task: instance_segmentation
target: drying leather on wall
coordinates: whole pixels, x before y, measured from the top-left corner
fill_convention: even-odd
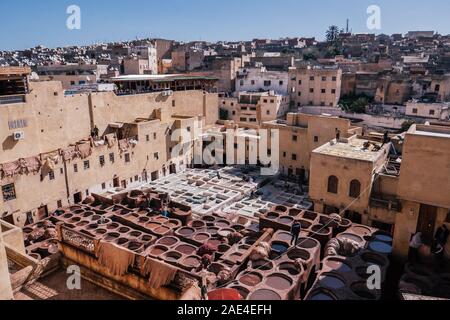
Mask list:
[[[149,287],[156,289],[169,284],[174,280],[177,273],[177,269],[172,266],[159,261],[147,258],[141,268],[141,272],[145,277],[149,275]]]
[[[129,251],[124,249],[113,243],[104,242],[100,242],[97,254],[96,255],[100,264],[107,268],[113,275],[118,276],[122,276],[126,274],[129,267],[134,264],[135,260],[135,254]]]

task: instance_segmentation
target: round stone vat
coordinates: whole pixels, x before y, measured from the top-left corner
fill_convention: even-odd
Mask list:
[[[292,260],[302,259],[304,261],[308,261],[311,257],[310,253],[304,249],[294,248],[287,253],[288,258]]]
[[[161,245],[153,245],[149,251],[149,254],[157,257],[163,254],[169,250],[168,247]]]
[[[367,282],[363,281],[359,282],[358,282],[351,284],[350,288],[353,292],[356,295],[360,298],[364,300],[376,300],[377,297],[376,297],[375,293],[368,289],[367,284]]]
[[[293,276],[297,276],[304,270],[300,269],[299,271],[299,268],[297,265],[291,262],[281,262],[278,267],[279,271],[284,271]],[[300,267],[300,268],[304,268],[302,267]]]
[[[299,238],[297,247],[299,248],[308,249],[312,249],[317,247],[321,244],[315,239],[311,238],[300,237],[302,238]]]
[[[248,296],[250,292],[249,290],[241,286],[239,286],[235,285],[237,286],[232,286],[229,288],[237,290],[243,299],[247,299]]]
[[[201,263],[201,258],[195,255],[191,255],[181,260],[180,265],[185,267],[189,269],[191,269],[199,267]]]
[[[128,227],[120,227],[118,230],[119,233],[124,234],[128,233],[131,229]]]
[[[150,222],[145,225],[145,226],[147,229],[154,230],[162,226],[160,225],[162,224],[155,222]]]
[[[322,235],[326,235],[330,233],[330,232],[328,227],[321,224],[316,224],[311,227],[311,231],[315,233],[315,234]]]
[[[128,240],[130,239],[124,238],[119,238],[114,242],[117,244],[121,246],[123,246],[130,241]]]
[[[301,219],[299,220],[298,220],[301,225],[302,229],[305,230],[310,228],[312,224],[313,223],[307,220]]]
[[[94,232],[97,234],[102,235],[106,233],[108,231],[105,229],[96,229]]]
[[[258,261],[253,261],[251,266],[254,270],[255,269],[262,271],[268,271],[272,270],[274,266],[272,261],[268,260],[256,260]]]
[[[148,217],[140,217],[137,219],[138,223],[143,224],[145,224],[149,222],[150,220],[150,218]]]
[[[205,232],[213,236],[217,235],[217,234],[220,229],[221,228],[215,227],[209,227],[207,228],[206,228]]]
[[[338,300],[338,299],[334,293],[332,291],[325,288],[318,288],[311,292],[312,293],[308,296],[307,300],[316,301],[334,301]]]
[[[205,215],[207,216],[202,217],[202,220],[208,223],[212,223],[216,221],[216,218],[215,217],[210,215]]]
[[[231,228],[236,231],[239,232],[245,229],[245,226],[238,224],[234,224],[236,225],[232,225]]]
[[[303,219],[306,219],[311,221],[315,221],[318,215],[317,214],[317,213],[306,211],[305,211],[302,216]]]
[[[108,233],[104,236],[104,240],[107,241],[112,241],[120,237],[120,234],[116,232],[110,232]]]
[[[202,228],[206,226],[206,223],[204,221],[198,220],[194,220],[189,223],[189,226],[193,228],[198,229]]]
[[[337,238],[342,240],[343,239],[348,239],[357,242],[358,244],[362,244],[366,241],[362,237],[356,234],[352,233],[342,233],[337,236]]]
[[[259,284],[263,281],[263,277],[260,273],[256,272],[247,272],[238,278],[238,281],[246,286],[253,287]]]
[[[142,235],[140,239],[144,242],[147,243],[153,240],[153,237],[150,235],[145,234],[143,235]]]
[[[287,290],[291,288],[293,284],[293,280],[288,276],[284,274],[279,273],[275,273],[268,276],[265,281],[265,284],[270,287],[279,290]]]
[[[229,250],[230,250],[231,247],[229,245],[225,244],[220,244],[218,247],[218,252],[221,253],[225,253]]]
[[[301,214],[302,211],[298,209],[292,208],[293,209],[289,209],[289,216],[296,218],[297,217]]]
[[[288,210],[288,208],[284,206],[283,206],[279,205],[281,206],[276,206],[273,210],[277,212],[284,213],[286,213]]]
[[[332,289],[338,290],[344,288],[346,285],[344,278],[335,273],[324,273],[319,276],[319,282],[320,286]]]
[[[106,226],[107,229],[110,230],[114,230],[118,228],[119,226],[119,224],[117,223],[113,223],[115,222],[111,223],[107,225]]]
[[[85,210],[83,209],[79,209],[71,212],[74,213],[72,214],[79,215],[85,212]]]
[[[278,222],[286,225],[290,225],[289,226],[293,224],[294,220],[294,218],[289,216],[283,216],[278,219]]]
[[[128,233],[130,234],[129,235],[132,237],[138,238],[138,237],[142,236],[143,233],[139,231],[132,231]],[[120,229],[119,230],[120,232]]]
[[[209,239],[210,239],[211,235],[207,233],[205,233],[201,232],[203,233],[199,233],[195,235],[194,235],[193,239],[198,242],[203,242]]]
[[[161,226],[157,228],[152,231],[155,232],[157,234],[163,235],[169,232],[170,230],[169,228],[164,226]]]
[[[229,235],[234,233],[236,231],[230,228],[223,228],[225,229],[220,229],[217,234],[219,237],[223,238],[227,238]]]
[[[90,212],[86,212],[81,215],[85,218],[88,218],[94,215],[94,212],[88,211]]]
[[[142,251],[144,247],[143,243],[136,241],[130,241],[128,244],[128,249],[135,252],[142,252]]]
[[[361,259],[370,265],[377,265],[382,267],[386,266],[387,262],[387,259],[383,256],[379,254],[372,252],[366,251],[368,252],[364,252],[361,256]]]
[[[89,221],[85,220],[83,220],[79,222],[75,225],[78,227],[84,227],[88,225],[89,223]]]
[[[290,242],[292,240],[292,236],[290,232],[284,231],[280,231],[275,234],[274,239],[279,241],[286,242]]]
[[[163,259],[168,262],[172,262],[176,263],[177,261],[181,259],[182,255],[180,252],[174,251],[170,251],[163,254]]]
[[[367,227],[359,225],[355,225],[357,226],[353,226],[350,228],[351,232],[355,233],[361,236],[365,236],[373,234],[372,233],[371,229]]]
[[[329,257],[323,261],[324,266],[325,266],[337,272],[343,273],[347,273],[352,271],[352,270],[351,266],[342,259],[337,257]]]
[[[216,275],[217,275],[226,267],[220,263],[213,262],[212,264],[208,266],[208,271],[214,273]]]
[[[273,241],[271,247],[272,251],[275,255],[279,255],[283,254],[289,249],[289,245],[285,242],[279,241]]]
[[[207,241],[207,244],[218,249],[219,245],[223,244],[222,243],[220,240],[216,239],[211,239]]]
[[[391,245],[387,243],[379,241],[372,241],[374,242],[370,242],[368,248],[373,251],[377,253],[384,254],[391,254],[393,249]]]
[[[68,221],[71,223],[76,223],[81,221],[81,217],[75,217],[71,219]]]
[[[217,222],[216,220],[215,226],[219,227],[220,228],[225,228],[230,227],[231,223],[225,220],[218,220]]]
[[[169,247],[173,246],[174,245],[180,241],[175,237],[167,236],[162,238],[157,241],[157,244],[162,245]]]
[[[187,244],[181,244],[175,248],[175,251],[177,251],[181,253],[186,255],[190,255],[196,252],[197,248],[191,245]]]
[[[384,242],[390,244],[394,243],[393,242],[393,238],[390,235],[382,233],[378,233],[374,234],[374,240]]]
[[[267,219],[274,220],[278,219],[280,216],[280,214],[276,212],[268,212],[266,216]]]
[[[274,290],[266,289],[260,289],[255,291],[248,296],[248,300],[271,301],[275,301],[280,300],[282,299],[280,295],[276,292]]]
[[[325,226],[330,227],[334,229],[338,227],[339,225],[339,221],[326,216],[321,216],[319,220],[320,224],[327,225]]]
[[[190,237],[194,234],[196,230],[194,228],[188,227],[183,227],[179,229],[175,232],[181,236],[186,237]]]

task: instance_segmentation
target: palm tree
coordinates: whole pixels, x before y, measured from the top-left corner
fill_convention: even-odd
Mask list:
[[[331,25],[326,32],[326,38],[328,42],[335,42],[338,38],[340,32],[339,28],[335,25]]]

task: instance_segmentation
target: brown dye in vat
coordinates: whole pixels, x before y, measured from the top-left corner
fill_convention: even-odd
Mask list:
[[[251,287],[254,286],[255,286],[262,282],[262,277],[260,274],[254,273],[248,273],[244,275],[238,280],[243,284]]]
[[[298,269],[293,263],[285,262],[286,263],[282,263],[279,265],[279,269],[282,271],[287,271],[289,274],[295,276],[300,274],[298,273],[300,273]]]
[[[176,262],[182,257],[181,253],[175,251],[171,251],[166,253],[164,259],[167,261],[172,262]]]
[[[291,217],[281,217],[279,220],[280,223],[285,224],[289,224],[289,225],[293,223],[294,219]]]
[[[210,234],[200,233],[194,236],[194,240],[201,242],[205,241],[210,238]]]
[[[192,246],[185,244],[187,245],[182,244],[184,245],[177,246],[175,250],[184,254],[189,255],[195,252],[196,252],[196,248]]]
[[[289,289],[292,285],[292,281],[291,281],[286,277],[282,275],[275,274],[268,277],[266,281],[266,284],[271,287],[280,290],[285,290]]]
[[[281,300],[281,296],[274,291],[273,290],[265,289],[261,289],[254,292],[249,296],[249,300],[271,301]]]
[[[195,233],[195,229],[191,228],[182,228],[178,230],[178,233],[181,235],[186,236],[190,236]]]
[[[160,224],[156,223],[150,223],[146,224],[146,227],[151,230],[153,230],[161,226]]]
[[[318,244],[317,242],[312,239],[306,238],[300,238],[298,242],[298,247],[302,248],[309,249],[315,248]]]
[[[216,222],[215,225],[220,228],[225,228],[230,226],[230,223],[226,221],[222,220],[220,220]]]
[[[158,242],[158,244],[166,245],[167,246],[171,246],[178,242],[179,241],[175,238],[171,237],[163,237],[165,238],[161,238]]]
[[[276,235],[276,239],[282,241],[291,241],[292,239],[292,235],[290,233],[286,232],[281,232]]]
[[[337,238],[341,239],[346,238],[344,239],[349,239],[358,243],[363,243],[364,241],[365,240],[361,237],[357,235],[350,233],[342,233],[344,234],[340,234]]]
[[[200,265],[201,261],[201,259],[199,257],[195,256],[190,256],[183,260],[181,264],[182,264],[188,267],[198,267]]]
[[[170,229],[166,227],[162,226],[162,227],[157,228],[153,231],[156,233],[163,234],[167,233]]]
[[[150,250],[150,254],[152,255],[159,256],[168,251],[168,248],[167,248],[163,246],[156,246]]]

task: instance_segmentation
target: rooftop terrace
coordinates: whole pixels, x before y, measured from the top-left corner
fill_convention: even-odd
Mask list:
[[[382,145],[381,143],[358,138],[350,138],[348,139],[342,139],[338,142],[334,140],[320,147],[313,151],[314,153],[332,156],[354,159],[363,161],[376,162],[383,153]]]

